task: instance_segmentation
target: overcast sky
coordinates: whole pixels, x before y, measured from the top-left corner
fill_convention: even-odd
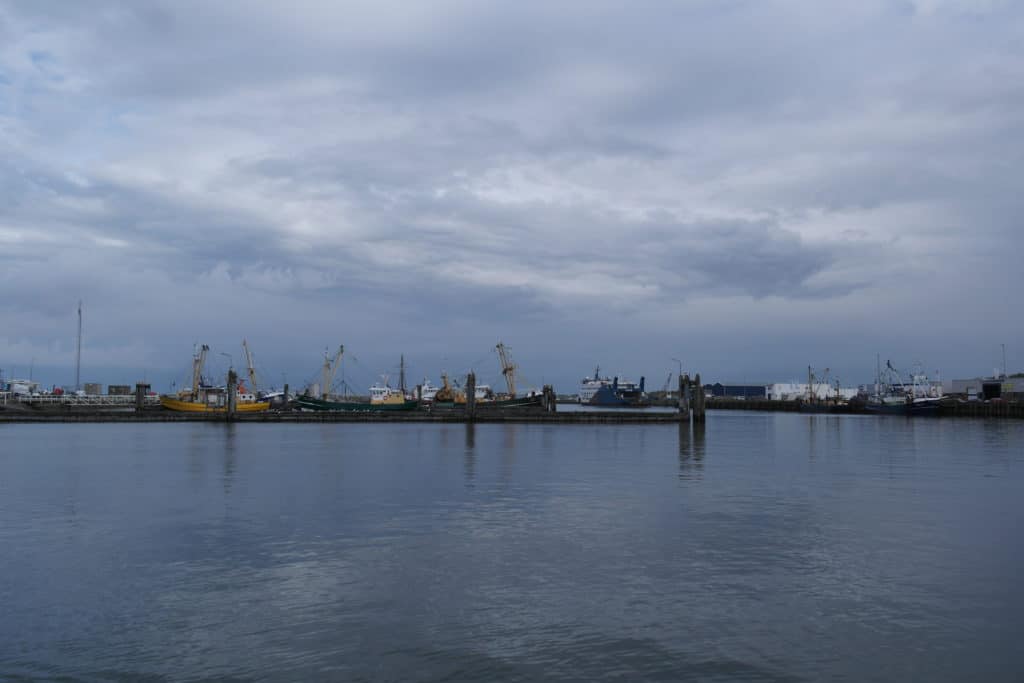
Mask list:
[[[476,368],[486,381],[498,382],[494,343],[505,340],[531,383],[553,382],[565,392],[594,367],[661,385],[678,358],[710,380],[788,380],[825,365],[853,384],[873,376],[876,352],[901,368],[918,361],[948,377],[992,373],[1005,342],[1012,372],[1024,352],[1020,291],[1024,282],[1024,4],[1010,0],[504,2],[0,2],[0,369],[23,376],[32,360],[48,382],[72,383],[76,302],[85,300],[84,379],[105,382],[184,376],[195,342],[240,359],[240,340],[247,337],[269,382],[298,384],[315,374],[325,347],[345,343],[357,385],[393,369],[404,352],[416,377]]]

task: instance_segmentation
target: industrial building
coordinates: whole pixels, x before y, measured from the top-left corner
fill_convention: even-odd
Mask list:
[[[945,393],[955,395],[968,400],[991,400],[995,399],[1011,401],[1024,401],[1024,376],[1015,375],[1008,377],[991,378],[957,379],[947,381],[944,387]]]
[[[768,399],[786,401],[807,400],[809,396],[808,383],[774,383],[766,387],[766,394]],[[830,384],[821,382],[813,384],[813,395],[816,400],[823,400],[839,398],[845,400],[849,400],[856,397],[859,392],[857,388],[838,388]]]
[[[763,399],[787,401],[808,400],[808,383],[792,383],[754,384],[726,384],[718,383],[705,385],[705,396],[718,398]],[[837,388],[831,384],[822,382],[814,384],[814,399],[819,400],[837,399],[848,400],[857,396],[859,392],[857,388]]]
[[[723,398],[734,398],[753,399],[758,398],[762,399],[766,397],[766,385],[725,384],[716,383],[704,385],[705,395],[710,397]]]
[[[13,378],[0,385],[0,390],[11,393],[16,396],[31,395],[40,393],[40,386],[39,382],[23,379],[15,379]]]

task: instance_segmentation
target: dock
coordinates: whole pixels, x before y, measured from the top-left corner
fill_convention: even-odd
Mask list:
[[[328,412],[269,411],[258,413],[239,413],[229,417],[223,413],[186,413],[157,409],[134,412],[120,412],[89,410],[38,411],[0,411],[0,423],[173,423],[178,422],[245,423],[509,423],[568,424],[656,424],[679,423],[680,415],[674,412],[598,411],[561,412],[497,410],[477,411],[473,415],[462,411],[353,412]]]

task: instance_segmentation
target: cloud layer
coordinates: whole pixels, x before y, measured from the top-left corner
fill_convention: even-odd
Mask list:
[[[1016,3],[876,0],[843,3],[695,1],[671,4],[583,2],[551,6],[480,2],[226,3],[0,3],[0,355],[7,366],[70,363],[76,300],[84,298],[89,315],[86,358],[96,366],[158,369],[185,366],[194,341],[234,347],[246,335],[276,373],[315,371],[322,347],[340,342],[362,354],[368,368],[386,368],[404,351],[422,374],[466,370],[500,338],[509,343],[537,377],[567,385],[597,362],[630,375],[666,373],[681,353],[692,367],[725,379],[785,379],[807,364],[839,366],[852,380],[869,376],[875,352],[964,374],[988,371],[1001,343],[1024,342],[1010,293],[1021,286],[1020,163],[1024,153],[1024,12]]]

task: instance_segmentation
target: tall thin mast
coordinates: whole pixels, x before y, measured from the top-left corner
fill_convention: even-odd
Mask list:
[[[250,383],[250,391],[256,394],[257,388],[257,382],[254,364],[253,356],[247,345],[247,342],[244,338],[242,344],[246,360],[248,376]]]
[[[400,360],[400,373],[399,388],[404,397],[406,390],[406,381],[404,359],[404,354],[402,354]]]
[[[880,354],[876,354],[876,377],[875,390],[876,398],[880,400],[881,394],[881,375]]]
[[[75,392],[80,391],[80,372],[81,354],[82,332],[82,301],[79,299],[78,306],[78,326],[77,333],[76,356]]]

